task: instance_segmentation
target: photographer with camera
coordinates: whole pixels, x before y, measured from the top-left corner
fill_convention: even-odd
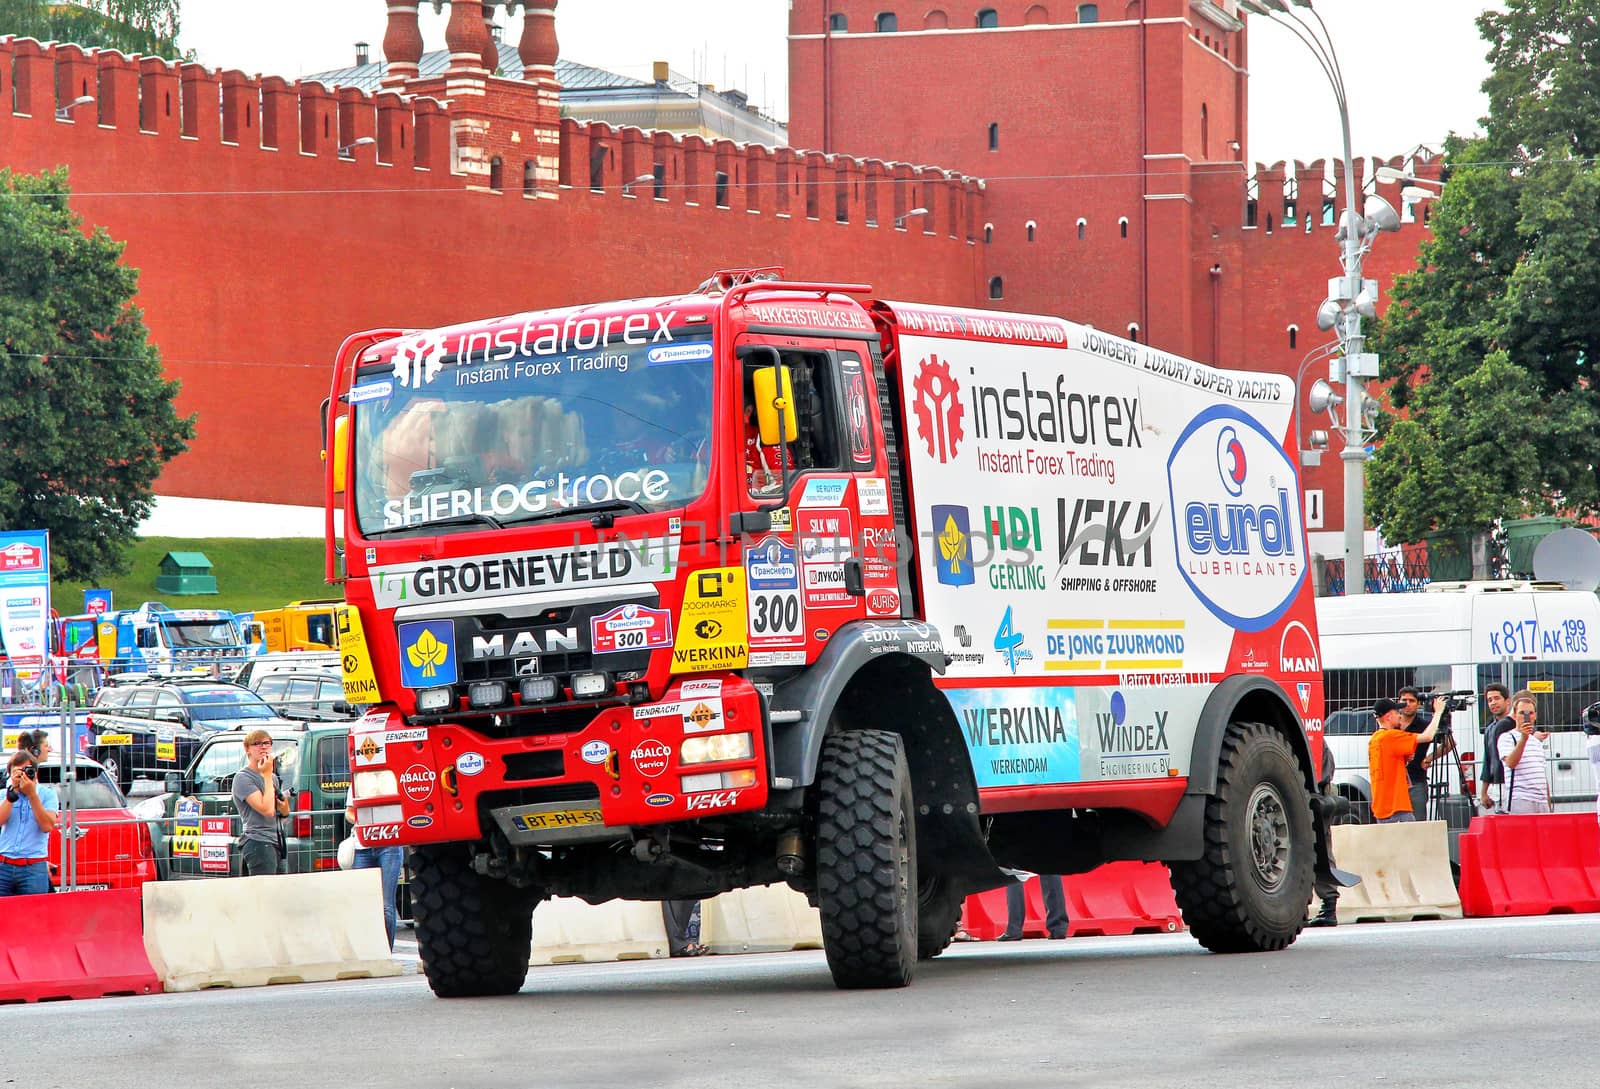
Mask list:
[[[1402,727],[1400,701],[1381,697],[1374,705],[1373,713],[1379,727],[1369,739],[1369,769],[1372,814],[1376,823],[1397,823],[1416,820],[1406,769],[1407,762],[1414,756],[1419,746],[1432,742],[1437,733],[1445,704],[1443,695],[1434,699],[1434,713],[1432,719],[1420,733],[1410,733]]]
[[[1551,812],[1548,789],[1546,741],[1550,733],[1536,728],[1537,713],[1535,697],[1530,690],[1520,690],[1512,699],[1514,728],[1502,734],[1498,742],[1498,751],[1506,770],[1505,811],[1511,814],[1539,814]]]
[[[1594,771],[1594,778],[1597,785],[1597,816],[1600,816],[1600,701],[1589,705],[1584,709],[1582,728],[1585,735],[1585,740],[1588,756]]]
[[[1430,769],[1434,760],[1453,751],[1454,742],[1444,715],[1446,698],[1442,693],[1434,697],[1432,713],[1420,710],[1422,695],[1417,688],[1408,686],[1401,689],[1398,696],[1402,729],[1409,733],[1420,735],[1435,719],[1440,723],[1433,743],[1419,743],[1406,766],[1408,793],[1416,821],[1428,820],[1427,808]]]
[[[48,836],[57,824],[58,798],[53,788],[37,783],[36,756],[23,748],[11,757],[7,766],[7,788],[0,802],[0,897],[49,893]]]
[[[278,794],[272,753],[273,740],[266,730],[257,729],[249,732],[242,741],[246,756],[246,765],[234,775],[232,797],[241,822],[239,841],[242,858],[242,875],[249,876],[280,873],[283,861],[283,839],[277,818],[289,814],[288,796]]]
[[[1478,801],[1481,808],[1489,814],[1497,813],[1497,803],[1490,793],[1490,786],[1503,787],[1505,780],[1505,768],[1500,758],[1498,745],[1500,737],[1516,725],[1510,713],[1510,693],[1506,685],[1495,682],[1485,687],[1484,700],[1491,717],[1484,730],[1483,758],[1479,774],[1480,784]]]

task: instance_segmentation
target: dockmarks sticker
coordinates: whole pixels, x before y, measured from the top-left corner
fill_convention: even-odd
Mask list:
[[[673,646],[672,674],[744,668],[747,664],[748,652],[745,575],[742,567],[700,569],[688,575],[681,619]]]

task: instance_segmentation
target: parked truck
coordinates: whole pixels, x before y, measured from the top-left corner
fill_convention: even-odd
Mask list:
[[[154,674],[206,673],[226,679],[234,675],[246,659],[263,651],[260,633],[228,610],[200,609],[171,609],[162,602],[146,601],[136,609],[111,611],[100,615],[96,627],[98,654],[108,673],[143,672]]]
[[[296,651],[329,651],[337,649],[335,630],[335,611],[342,602],[338,599],[321,599],[291,602],[280,608],[254,611],[253,619],[261,625],[266,653]]]
[[[338,355],[325,420],[329,581],[344,580],[341,645],[351,701],[374,705],[351,733],[352,794],[363,842],[409,846],[418,940],[430,986],[441,997],[512,993],[525,981],[533,908],[545,897],[681,899],[784,880],[819,908],[828,966],[839,987],[899,987],[951,941],[964,897],[1028,871],[1075,874],[1115,859],[1164,860],[1192,936],[1214,952],[1282,949],[1300,933],[1320,852],[1310,800],[1321,750],[1322,685],[1296,464],[1284,451],[1295,391],[1284,376],[1222,371],[1060,319],[871,300],[864,285],[784,282],[771,269],[719,272],[692,294],[529,313],[421,332],[385,328],[348,337]]]

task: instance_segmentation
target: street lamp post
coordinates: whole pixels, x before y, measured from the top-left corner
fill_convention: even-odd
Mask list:
[[[1364,481],[1365,445],[1372,432],[1368,417],[1375,404],[1366,397],[1364,380],[1378,377],[1378,355],[1366,351],[1361,319],[1375,315],[1378,295],[1377,282],[1363,279],[1362,261],[1379,231],[1399,229],[1399,218],[1388,203],[1375,195],[1368,198],[1362,212],[1357,212],[1357,188],[1351,142],[1348,101],[1341,69],[1327,27],[1308,0],[1293,0],[1294,6],[1307,10],[1315,25],[1295,13],[1284,0],[1239,0],[1239,6],[1289,29],[1311,50],[1332,86],[1339,114],[1343,144],[1343,164],[1346,200],[1336,237],[1340,244],[1343,275],[1329,280],[1329,295],[1318,313],[1319,328],[1336,330],[1342,352],[1330,362],[1330,380],[1345,383],[1342,461],[1344,465],[1344,550],[1346,595],[1358,595],[1364,592]]]

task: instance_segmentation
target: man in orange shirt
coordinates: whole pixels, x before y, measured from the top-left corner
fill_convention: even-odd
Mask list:
[[[1433,719],[1421,733],[1409,733],[1402,728],[1399,702],[1384,697],[1376,701],[1373,712],[1379,727],[1369,740],[1369,772],[1372,796],[1371,805],[1373,818],[1378,823],[1398,823],[1416,820],[1412,809],[1406,765],[1418,746],[1432,742],[1442,720],[1444,697],[1436,697]]]

